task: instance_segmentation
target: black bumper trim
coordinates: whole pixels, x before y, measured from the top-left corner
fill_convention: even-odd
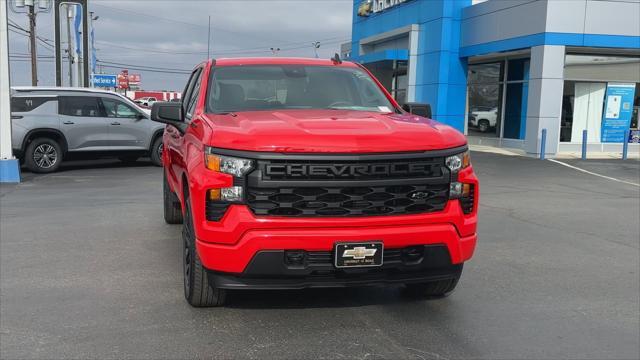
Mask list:
[[[376,285],[395,283],[410,283],[434,281],[459,277],[462,270],[462,264],[452,264],[447,246],[440,244],[434,244],[392,249],[385,249],[383,255],[383,266],[374,268],[350,268],[337,269],[333,264],[333,253],[329,251],[317,252],[274,250],[257,252],[242,274],[223,273],[209,270],[208,277],[215,287],[230,289],[296,289],[320,287],[338,287]],[[295,253],[296,263],[291,263],[291,258],[286,255],[291,252]]]
[[[215,287],[226,289],[261,290],[289,290],[311,288],[323,288],[369,286],[396,284],[418,283],[457,278],[461,275],[463,264],[458,264],[447,267],[413,272],[403,272],[383,270],[360,274],[349,274],[301,277],[281,278],[251,278],[230,274],[208,271],[208,278]]]

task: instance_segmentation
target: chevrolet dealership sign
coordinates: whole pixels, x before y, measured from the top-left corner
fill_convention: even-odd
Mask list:
[[[411,0],[363,0],[358,9],[358,16],[368,16],[372,13],[377,13],[386,10],[395,6]]]

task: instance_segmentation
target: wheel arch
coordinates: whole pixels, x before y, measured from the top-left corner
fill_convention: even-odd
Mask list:
[[[163,136],[164,130],[165,129],[157,129],[153,134],[151,138],[151,140],[149,144],[149,149],[148,147],[149,152],[153,151],[153,145],[157,139]]]
[[[22,154],[24,154],[29,143],[35,139],[40,137],[44,137],[51,138],[57,141],[60,145],[64,155],[68,150],[68,144],[66,138],[63,133],[59,130],[51,128],[37,128],[29,131],[25,136],[22,142],[21,146],[21,150]]]

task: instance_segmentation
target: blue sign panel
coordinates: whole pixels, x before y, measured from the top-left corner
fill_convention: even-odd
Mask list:
[[[115,88],[117,85],[117,76],[115,75],[93,74],[92,76],[92,80],[95,87],[110,87]]]
[[[607,89],[604,113],[603,112],[601,139],[602,143],[621,143],[629,140],[625,138],[625,131],[629,130],[631,122],[635,89],[635,84],[609,83]]]

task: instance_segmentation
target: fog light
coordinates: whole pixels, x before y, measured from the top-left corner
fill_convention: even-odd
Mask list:
[[[463,193],[463,184],[459,182],[452,182],[450,185],[450,191],[449,195],[450,199],[457,199],[461,197]]]
[[[233,202],[241,202],[243,199],[243,188],[239,186],[236,186],[232,187],[219,189],[221,190],[221,199],[222,201]]]

